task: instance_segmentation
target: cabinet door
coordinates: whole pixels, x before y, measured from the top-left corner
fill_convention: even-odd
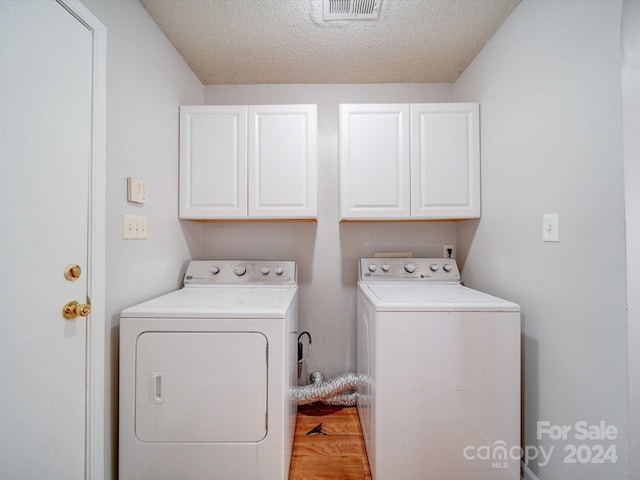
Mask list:
[[[180,114],[180,218],[193,219],[220,218],[247,218],[247,106],[181,106]]]
[[[410,217],[410,153],[409,104],[365,104],[340,106],[340,206],[341,220],[350,219],[401,219]]]
[[[413,218],[445,219],[480,218],[480,167],[479,144],[479,105],[474,103],[411,104],[411,213]]]
[[[317,217],[317,126],[315,105],[267,105],[249,107],[249,151],[248,155],[249,183],[249,218],[285,218],[296,219],[305,218],[312,219]]]

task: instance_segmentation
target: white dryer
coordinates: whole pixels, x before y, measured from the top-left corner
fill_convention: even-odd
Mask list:
[[[450,259],[399,258],[364,258],[360,260],[357,300],[357,370],[364,383],[359,396],[358,410],[373,478],[379,480],[463,479],[468,480],[515,480],[520,478],[520,310],[519,305],[461,286],[457,264]]]
[[[297,276],[295,263],[290,261],[191,261],[187,268],[182,289],[122,311],[120,328],[119,475],[120,480],[234,479],[243,480],[286,480],[288,476],[297,407],[290,397],[290,388],[297,385]]]

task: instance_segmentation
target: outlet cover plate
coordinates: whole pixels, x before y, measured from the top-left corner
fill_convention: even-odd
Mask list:
[[[455,259],[455,245],[445,244],[442,247],[443,251],[442,252],[442,257],[445,258],[450,258]]]
[[[559,242],[559,213],[552,213],[550,214],[543,214],[543,225],[542,238],[543,242]]]

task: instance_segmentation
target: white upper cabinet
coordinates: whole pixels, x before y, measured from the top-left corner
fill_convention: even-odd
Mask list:
[[[410,152],[409,105],[395,104],[340,105],[340,206],[342,219],[401,219],[410,217]]]
[[[249,198],[248,215],[252,218],[315,218],[317,214],[317,140],[316,105],[278,105],[274,106],[249,106],[248,172]]]
[[[478,218],[480,212],[479,106],[474,103],[443,103],[439,104],[365,104],[340,106],[340,148],[341,220],[376,220],[451,219]]]
[[[474,103],[451,103],[447,104],[415,104],[411,106],[411,218],[440,219],[480,218],[480,170],[479,133],[479,105]]]
[[[183,106],[180,110],[180,218],[193,219],[218,218],[242,218],[247,216],[247,106]]]
[[[317,215],[317,170],[316,105],[227,106],[208,106],[182,106],[180,110],[180,218],[208,220],[235,219],[314,219]]]

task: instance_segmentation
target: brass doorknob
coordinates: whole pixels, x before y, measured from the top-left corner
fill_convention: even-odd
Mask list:
[[[62,310],[62,314],[65,319],[73,319],[79,316],[86,317],[91,311],[91,304],[82,304],[76,301],[70,301],[65,304]]]

